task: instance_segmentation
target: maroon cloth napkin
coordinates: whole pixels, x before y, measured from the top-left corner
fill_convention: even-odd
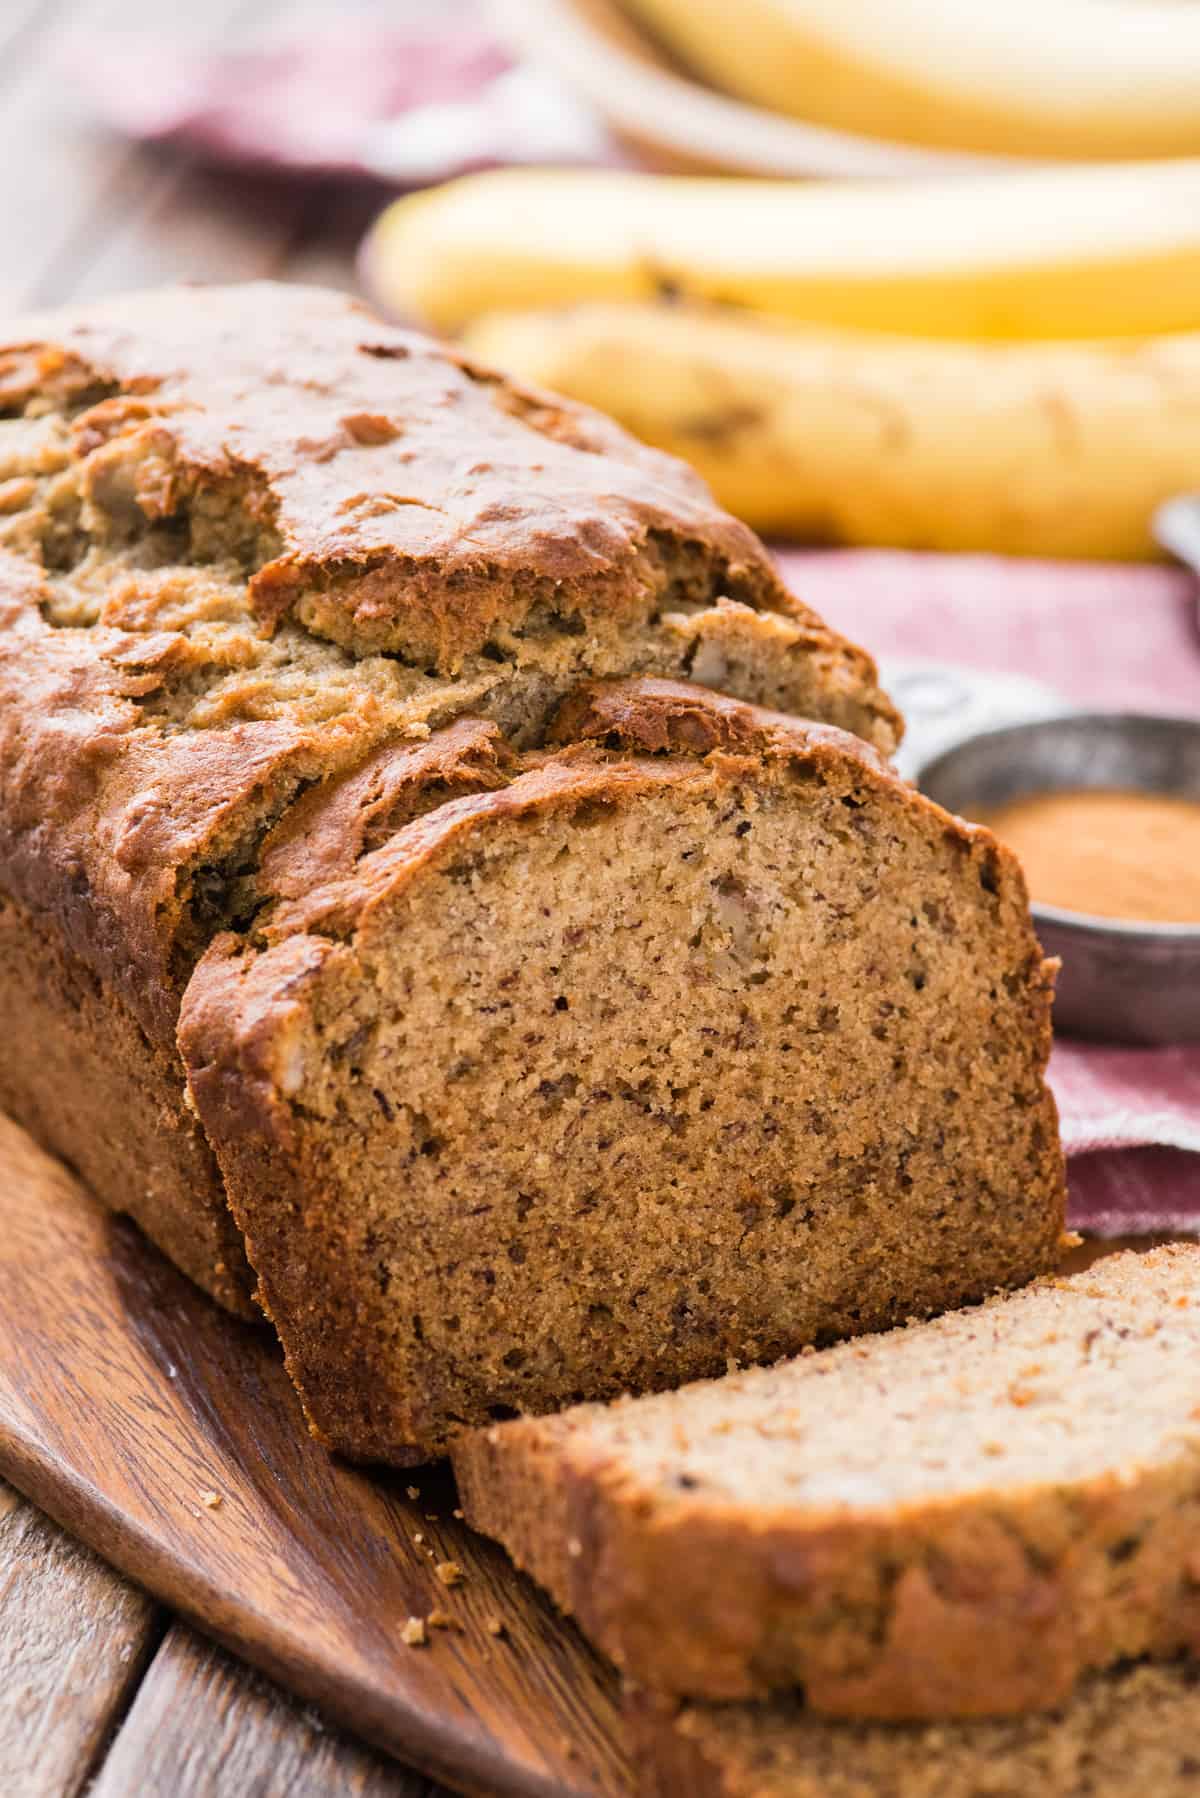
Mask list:
[[[515,61],[487,30],[468,0],[458,0],[428,22],[393,25],[367,14],[349,15],[332,26],[303,21],[272,38],[203,53],[171,33],[115,33],[80,29],[66,37],[60,62],[103,125],[140,142],[171,145],[208,163],[310,176],[374,177],[397,187],[418,187],[497,163],[614,161],[621,157],[602,126],[552,76]]]
[[[1181,570],[1030,562],[980,556],[931,556],[890,551],[784,552],[780,558],[793,588],[834,625],[880,654],[927,659],[1040,678],[1080,706],[1200,715],[1200,644],[1196,583]],[[1070,1158],[1071,1223],[1106,1236],[1151,1230],[1200,1229],[1200,1045],[1151,1049],[1101,1046],[1060,1039],[1053,1052],[1050,1075],[1060,1109],[1064,1144]]]

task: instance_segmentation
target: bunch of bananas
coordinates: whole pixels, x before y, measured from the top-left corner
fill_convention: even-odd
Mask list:
[[[1172,0],[1009,0],[999,9],[935,0],[746,0],[733,33],[725,0],[632,0],[632,8],[699,67],[746,95],[827,123],[920,142],[1060,155],[1145,157],[908,181],[816,183],[659,176],[610,171],[509,170],[473,177],[397,202],[379,222],[367,252],[371,285],[390,309],[462,338],[468,349],[522,377],[602,407],[647,441],[691,460],[724,503],[761,529],[806,540],[1082,557],[1141,558],[1155,554],[1149,521],[1160,500],[1200,485],[1200,154],[1200,10]]]
[[[1188,155],[1200,151],[1197,73],[1200,66],[1200,10],[1179,0],[1007,0],[991,5],[974,0],[738,0],[734,9],[724,0],[623,0],[623,6],[698,72],[747,100],[816,123],[887,140],[962,150],[1079,159]]]

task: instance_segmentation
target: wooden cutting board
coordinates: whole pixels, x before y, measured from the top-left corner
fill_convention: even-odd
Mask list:
[[[493,1798],[630,1798],[611,1671],[499,1553],[455,1520],[453,1483],[443,1469],[371,1476],[336,1461],[309,1439],[272,1336],[221,1314],[126,1223],[102,1212],[71,1177],[14,1125],[0,1117],[0,1472],[67,1529],[227,1647],[371,1742],[462,1792]],[[429,1628],[427,1646],[405,1646],[400,1633],[407,1618],[448,1614],[456,1628]],[[444,1584],[435,1567],[452,1561],[463,1571],[461,1583]]]

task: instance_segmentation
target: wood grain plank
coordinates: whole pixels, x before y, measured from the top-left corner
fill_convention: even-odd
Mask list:
[[[89,237],[66,251],[53,272],[50,283],[72,299],[85,299],[121,291],[176,282],[233,282],[268,278],[279,274],[303,215],[306,197],[300,188],[284,182],[199,170],[183,160],[160,158],[160,169],[152,183],[99,240]]]
[[[441,1468],[406,1476],[369,1476],[330,1457],[308,1437],[272,1337],[221,1314],[125,1224],[102,1213],[71,1178],[13,1125],[0,1119],[0,1472],[98,1552],[247,1661],[375,1745],[457,1790],[503,1798],[629,1798],[613,1674],[496,1549],[455,1519],[453,1484]],[[429,1628],[425,1646],[407,1646],[400,1635],[405,1619],[447,1613],[455,1628]],[[455,1561],[464,1577],[448,1588],[435,1569]]]
[[[0,268],[0,307],[18,310],[175,280],[226,281],[276,276],[349,288],[357,286],[354,259],[361,235],[388,195],[374,184],[309,185],[198,168],[191,160],[169,151],[140,148],[96,130],[60,66],[74,37],[134,31],[183,31],[200,47],[219,41],[227,45],[285,28],[289,10],[284,0],[208,0],[206,8],[164,12],[157,0],[10,0],[19,15],[14,22],[0,4],[0,83],[10,87],[0,114],[0,150],[7,176],[0,188],[0,228],[7,250]],[[3,57],[6,35],[20,28],[21,56]]]
[[[172,1798],[441,1798],[442,1791],[422,1777],[391,1764],[333,1728],[185,1626],[176,1623],[170,1630],[150,1666],[88,1798],[129,1798],[130,1793],[170,1794]]]
[[[66,247],[54,272],[54,284],[73,299],[174,282],[233,282],[277,275],[311,202],[308,188],[301,183],[197,166],[195,159],[170,151],[135,147],[129,151],[132,170],[153,168],[152,181],[113,219],[102,235],[82,229]],[[291,12],[290,0],[222,0],[216,9],[211,2],[202,12],[203,35],[187,34],[200,52],[219,43],[222,50],[288,29]],[[180,27],[179,15],[169,24],[157,0],[117,0],[127,16],[132,9],[138,27],[155,36]]]
[[[153,1602],[0,1482],[0,1791],[12,1798],[71,1798],[82,1789],[100,1747],[138,1679],[158,1633],[157,1610]]]
[[[23,67],[36,56],[38,39],[50,30],[65,0],[5,0],[0,16],[0,92]]]
[[[205,0],[205,6],[182,9],[163,7],[159,0],[74,0],[70,6],[51,9],[50,24],[30,40],[29,53],[10,57],[0,113],[0,161],[5,177],[0,186],[0,239],[6,248],[0,266],[0,308],[11,310],[56,303],[70,296],[79,274],[131,217],[155,206],[173,171],[163,160],[93,128],[84,103],[63,71],[73,40],[142,29],[185,31],[196,44],[221,42],[247,14],[247,0]]]

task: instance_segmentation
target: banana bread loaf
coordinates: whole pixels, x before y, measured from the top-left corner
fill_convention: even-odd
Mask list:
[[[262,908],[247,931],[220,935],[199,962],[184,999],[179,1032],[192,1094],[312,1423],[322,1439],[351,1456],[401,1462],[440,1453],[459,1430],[500,1415],[656,1387],[931,1311],[1025,1280],[1053,1263],[1063,1219],[1063,1174],[1052,1101],[1044,1084],[1051,979],[1032,932],[1021,872],[1007,851],[912,791],[860,740],[681,684],[651,679],[596,684],[566,701],[544,750],[512,758],[505,784],[445,802],[375,846],[340,804],[331,847],[319,804],[287,846],[288,863],[325,867],[330,877]],[[524,1478],[502,1432],[495,1453],[497,1503]],[[483,1522],[495,1522],[483,1475],[468,1484]]]
[[[288,839],[288,810],[346,778],[370,785],[380,756],[399,782],[431,803],[474,774],[460,771],[441,788],[391,754],[468,712],[496,721],[518,746],[534,745],[556,704],[581,677],[638,671],[678,675],[841,726],[888,750],[899,727],[868,660],[789,596],[753,535],[714,507],[697,479],[594,414],[511,384],[331,293],[267,285],[147,294],[17,323],[0,337],[0,1102],[223,1302],[247,1310],[251,1280],[208,1143],[187,1103],[174,1039],[178,1006],[193,965],[217,932],[246,926],[261,903],[259,852]]]
[[[1200,1662],[1188,1660],[1162,1665],[1135,1663],[1089,1677],[1070,1700],[1054,1711],[1014,1719],[902,1725],[837,1723],[812,1716],[794,1696],[765,1704],[684,1705],[674,1713],[644,1696],[630,1699],[627,1718],[635,1756],[638,1798],[1194,1798],[1200,1781]]]
[[[460,1441],[454,1456],[467,1521],[499,1539],[635,1680],[661,1690],[715,1698],[754,1696],[801,1685],[813,1712],[885,1719],[1016,1714],[1064,1702],[1080,1675],[1130,1657],[1200,1648],[1200,1244],[1108,1258],[1087,1271],[947,1316],[675,1393],[503,1424]]]

